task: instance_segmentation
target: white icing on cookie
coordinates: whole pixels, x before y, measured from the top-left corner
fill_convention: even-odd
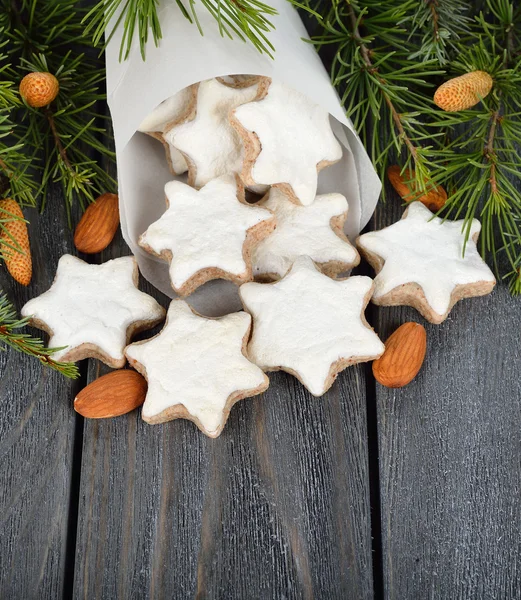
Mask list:
[[[235,117],[245,129],[256,134],[260,140],[261,150],[252,168],[251,175],[255,183],[271,185],[281,183],[289,183],[301,204],[310,205],[315,198],[317,187],[317,165],[323,161],[337,162],[342,156],[342,148],[332,132],[329,120],[329,113],[321,107],[309,101],[307,97],[287,86],[276,82],[271,82],[266,96],[261,100],[245,104],[234,111]]]
[[[125,352],[128,358],[141,363],[146,370],[148,390],[142,413],[145,419],[156,416],[170,407],[181,404],[198,420],[208,435],[217,435],[225,420],[224,409],[230,396],[239,392],[246,392],[260,387],[267,388],[268,382],[263,372],[242,354],[243,339],[250,327],[251,316],[243,312],[233,313],[217,319],[210,319],[195,314],[183,300],[173,300],[169,307],[166,324],[161,333],[149,341],[128,346]]]
[[[416,283],[423,289],[426,299],[433,311],[442,316],[450,309],[451,295],[456,286],[484,281],[495,282],[494,275],[480,256],[472,237],[480,232],[480,222],[474,218],[463,257],[465,236],[462,231],[463,221],[444,221],[438,217],[434,217],[432,212],[420,202],[411,202],[408,207],[406,217],[392,225],[379,231],[366,233],[359,238],[358,243],[360,247],[381,257],[386,262],[375,280],[375,291],[374,298],[379,298],[395,288],[408,283]]]
[[[331,219],[347,212],[348,206],[346,199],[341,194],[333,193],[317,196],[312,204],[308,206],[297,205],[289,199],[283,191],[277,188],[271,188],[269,196],[257,205],[270,209],[275,215],[277,222],[276,230],[257,245],[252,252],[254,275],[275,274],[282,278],[299,255],[308,255],[317,263],[326,263],[330,261],[345,263],[345,271],[359,261],[358,253],[350,243],[336,235],[331,226]]]
[[[138,128],[138,132],[162,134],[168,124],[181,118],[187,109],[190,102],[193,96],[192,88],[188,87],[181,90],[177,93],[164,101],[151,113],[145,118]],[[179,150],[165,140],[168,146],[172,167],[175,174],[182,174],[188,170],[185,158]]]
[[[167,143],[168,151],[170,155],[170,160],[174,174],[179,175],[184,173],[188,170],[188,166],[184,157],[178,150],[171,145],[172,144]]]
[[[142,122],[138,128],[139,132],[163,132],[167,124],[180,118],[186,110],[192,98],[192,88],[188,87],[181,90],[171,97],[165,100],[156,107]]]
[[[263,221],[273,219],[273,215],[268,210],[240,202],[237,196],[238,192],[236,180],[232,175],[225,175],[210,182],[198,191],[178,181],[173,181],[166,184],[165,189],[169,207],[159,220],[151,224],[145,233],[140,238],[140,245],[151,248],[157,255],[166,250],[171,252],[170,276],[173,287],[177,291],[193,276],[203,268],[218,268],[233,275],[242,276],[248,267],[243,257],[243,249],[248,230]]]
[[[258,84],[243,88],[233,88],[214,79],[200,82],[197,93],[196,114],[193,120],[173,127],[165,133],[165,139],[187,156],[195,168],[193,184],[199,189],[211,180],[225,174],[237,173],[242,169],[243,154],[241,141],[229,121],[229,112],[240,105],[255,98],[258,91]]]
[[[136,288],[133,277],[137,272],[137,265],[133,257],[118,258],[99,265],[89,264],[73,256],[66,254],[60,258],[55,280],[48,291],[26,303],[21,312],[24,317],[32,316],[45,324],[53,332],[49,341],[49,347],[68,347],[55,354],[54,358],[58,360],[71,350],[83,344],[94,344],[114,360],[124,359],[123,351],[127,341],[127,328],[135,322],[161,319],[165,311],[154,299]]]
[[[372,288],[372,281],[369,277],[357,276],[342,280],[333,280],[320,272],[309,257],[301,256],[295,262],[289,273],[281,280],[272,284],[246,283],[240,287],[240,295],[246,310],[252,314],[254,320],[253,335],[248,347],[248,353],[252,360],[264,370],[280,368],[294,371],[312,394],[319,396],[325,393],[331,366],[340,359],[369,360],[383,354],[384,346],[372,329],[362,322],[361,317],[367,302],[365,298]]]

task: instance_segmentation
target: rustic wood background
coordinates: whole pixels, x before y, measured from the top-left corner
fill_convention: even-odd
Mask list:
[[[72,402],[77,390],[109,369],[92,359],[81,364],[82,379],[73,383],[39,366],[34,360],[11,351],[0,353],[0,598],[47,598],[324,598],[416,600],[422,598],[519,598],[521,588],[520,553],[521,400],[520,359],[521,301],[510,297],[504,284],[489,297],[460,302],[442,326],[428,325],[412,308],[369,308],[369,319],[384,339],[399,323],[414,319],[428,327],[428,359],[416,380],[402,390],[389,390],[375,383],[367,364],[347,369],[322,399],[312,398],[296,380],[283,373],[270,375],[271,385],[266,394],[237,404],[221,437],[211,441],[185,420],[152,427],[141,421],[139,411],[111,420],[85,420],[73,411]],[[55,189],[43,216],[30,211],[35,277],[29,289],[22,289],[1,270],[0,284],[17,307],[50,286],[60,254],[74,251],[60,192]],[[373,223],[378,228],[398,218],[402,207],[391,191],[387,205],[378,207]],[[120,237],[96,260],[103,261],[129,252]],[[144,281],[141,289],[154,293]],[[166,306],[166,298],[154,294]]]
[[[237,403],[220,438],[211,441],[185,420],[151,427],[142,421],[138,411],[112,420],[85,420],[74,412],[72,402],[79,389],[109,369],[92,359],[81,364],[82,379],[73,383],[15,352],[0,352],[0,598],[13,600],[39,598],[132,599],[371,599],[513,599],[521,597],[521,510],[520,501],[521,461],[521,299],[512,299],[503,283],[489,297],[460,302],[442,326],[428,325],[412,308],[368,308],[368,318],[384,340],[400,324],[411,319],[427,326],[428,357],[417,379],[401,391],[383,388],[373,380],[369,364],[346,369],[323,399],[312,398],[297,381],[284,373],[270,374],[271,387],[264,395]],[[52,189],[44,215],[28,209],[35,274],[29,289],[20,288],[1,268],[0,285],[18,308],[51,285],[60,255],[74,250],[60,190]],[[387,204],[378,207],[371,225],[377,229],[398,219],[403,209],[391,189]],[[130,253],[120,235],[105,252],[87,260],[99,262]],[[142,287],[166,306],[168,301],[142,281]]]

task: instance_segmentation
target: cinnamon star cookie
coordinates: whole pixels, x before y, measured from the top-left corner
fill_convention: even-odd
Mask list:
[[[243,140],[245,151],[244,164],[241,176],[246,185],[267,184],[283,189],[294,202],[305,205],[312,204],[317,191],[318,173],[321,169],[340,160],[342,156],[342,148],[331,130],[329,113],[320,106],[313,103],[306,96],[283,84],[272,81],[268,87],[261,90],[262,98],[240,106],[231,113],[231,122]]]
[[[275,218],[269,210],[248,204],[244,201],[244,190],[241,184],[230,174],[211,181],[199,191],[178,181],[168,182],[165,187],[168,208],[158,221],[152,223],[140,238],[139,243],[145,250],[170,262],[170,277],[173,289],[182,296],[189,295],[198,287],[209,280],[219,278],[227,279],[239,284],[252,279],[252,273],[250,253],[255,244],[272,232],[275,226]]]
[[[313,395],[321,396],[330,388],[340,371],[353,364],[376,359],[384,352],[384,345],[365,320],[364,312],[373,290],[373,282],[369,277],[357,276],[342,280],[334,280],[321,273],[309,257],[301,256],[296,260],[288,274],[278,282],[269,284],[247,283],[240,287],[240,295],[246,310],[253,316],[254,325],[252,337],[248,347],[248,354],[255,363],[265,371],[284,370],[298,378]]]
[[[138,279],[137,263],[133,257],[118,258],[99,265],[89,264],[73,256],[66,254],[60,258],[55,280],[48,291],[26,303],[21,312],[24,317],[30,317],[30,324],[49,333],[49,347],[66,347],[54,354],[53,358],[60,361],[77,361],[88,357],[100,359],[112,368],[121,368],[125,365],[124,348],[134,334],[153,327],[163,320],[165,311],[153,298],[137,289]]]
[[[256,395],[267,389],[269,381],[265,374],[247,358],[246,349],[251,323],[251,316],[243,311],[218,318],[206,318],[193,311],[186,302],[179,299],[171,301],[164,329],[151,339],[129,345],[125,352],[130,364],[148,380],[148,390],[142,412],[142,418],[149,423],[156,424],[180,418],[192,420],[208,437],[216,437],[221,433],[233,404],[242,399]]]
[[[195,85],[183,89],[157,106],[143,121],[138,128],[138,131],[145,133],[159,140],[164,146],[167,159],[171,172],[175,175],[179,175],[189,170],[185,159],[181,152],[165,139],[163,134],[170,124],[185,120],[191,117],[195,109],[196,89]]]
[[[188,117],[169,125],[164,135],[166,141],[183,153],[188,165],[188,184],[199,189],[213,179],[226,174],[239,173],[242,167],[243,153],[240,139],[230,123],[229,114],[231,110],[256,98],[264,82],[264,78],[259,78],[249,79],[244,82],[227,83],[223,80],[215,79],[204,81],[195,86],[197,93],[195,111]]]
[[[335,277],[357,265],[360,259],[357,251],[349,242],[343,231],[343,227],[347,216],[348,205],[345,197],[340,194],[332,193],[317,196],[312,204],[308,206],[297,205],[290,200],[285,192],[278,188],[271,188],[269,194],[255,206],[262,206],[272,211],[276,217],[277,225],[275,231],[259,243],[252,251],[253,275],[260,280],[276,280],[286,273],[298,256],[303,255],[310,256],[325,274]]]
[[[476,245],[481,226],[478,220],[473,219],[470,227],[469,238],[465,244],[464,220],[446,221],[436,216],[420,202],[411,202],[400,221],[379,231],[366,233],[358,238],[357,244],[361,252],[378,274],[375,279],[375,292],[372,299],[375,304],[387,306],[396,305],[408,305],[414,307],[430,322],[438,324],[445,320],[454,304],[463,298],[484,295],[491,292],[495,284],[495,277],[478,252]]]

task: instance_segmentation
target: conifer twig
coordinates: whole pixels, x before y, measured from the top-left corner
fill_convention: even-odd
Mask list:
[[[103,105],[105,72],[101,61],[93,57],[91,39],[85,36],[82,20],[87,11],[74,0],[27,0],[21,1],[0,0],[0,48],[8,44],[9,54],[0,54],[0,158],[3,162],[0,172],[15,172],[5,193],[22,203],[34,205],[40,198],[44,209],[48,186],[52,183],[61,183],[70,220],[70,209],[76,201],[83,208],[99,194],[116,189],[116,183],[109,173],[115,157],[104,124],[109,121]],[[58,96],[48,108],[33,109],[21,104],[17,90],[24,71],[52,72],[59,79],[60,89]]]
[[[137,37],[142,58],[146,59],[146,47],[150,33],[156,47],[162,37],[162,33],[158,11],[159,0],[135,0],[131,2],[123,0],[100,0],[88,13],[83,20],[86,35],[92,36],[93,44],[98,46],[102,41],[104,35],[108,43],[118,28],[122,28],[119,60],[126,60],[130,53],[135,37]],[[259,0],[201,0],[200,4],[214,18],[221,36],[251,42],[258,51],[272,57],[274,48],[267,35],[274,27],[270,18],[278,13],[275,9]],[[176,3],[180,11],[180,16],[185,18],[189,24],[196,26],[202,36],[203,32],[198,16],[194,0],[170,0]],[[108,29],[112,23],[112,30]]]
[[[73,363],[69,363],[57,361],[53,358],[53,355],[62,348],[45,348],[43,341],[28,334],[18,332],[17,330],[26,326],[29,320],[28,318],[18,319],[14,308],[8,301],[5,295],[0,295],[0,341],[17,351],[37,358],[43,365],[59,372],[66,377],[74,379],[80,375],[77,366]],[[5,349],[0,346],[0,350]]]
[[[500,122],[500,106],[491,116],[489,133],[487,139],[484,149],[484,156],[489,161],[491,170],[490,173],[490,180],[491,190],[493,194],[496,194],[498,190],[496,175],[496,169],[495,160],[496,154],[494,148],[494,144],[497,127]]]
[[[49,124],[53,137],[56,147],[61,158],[63,162],[69,171],[73,171],[73,168],[70,162],[65,149],[63,145],[60,137],[57,131],[52,111],[47,107],[44,112]]]
[[[386,91],[385,92],[386,81],[382,78],[378,76],[378,70],[373,64],[370,57],[370,52],[364,42],[360,34],[358,23],[352,4],[348,2],[348,12],[350,19],[353,34],[353,38],[357,43],[361,53],[362,58],[370,73],[374,75],[381,84],[380,90],[385,101],[391,113],[392,118],[401,138],[409,150],[415,162],[418,162],[418,153],[416,148],[408,136],[405,130],[399,114]]]

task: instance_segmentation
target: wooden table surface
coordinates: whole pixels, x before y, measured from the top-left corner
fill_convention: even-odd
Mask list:
[[[368,307],[367,318],[384,340],[400,324],[411,319],[427,326],[428,354],[419,376],[403,390],[389,390],[374,382],[369,363],[345,369],[326,396],[314,398],[295,379],[284,373],[271,374],[267,393],[235,404],[223,433],[215,441],[204,436],[191,422],[180,420],[153,427],[142,422],[139,411],[110,420],[85,420],[72,410],[76,392],[109,369],[94,359],[80,363],[81,378],[73,383],[14,350],[0,353],[0,600],[76,598],[92,600],[190,598],[235,600],[262,599],[508,599],[521,598],[521,352],[521,299],[511,299],[505,284],[499,284],[491,296],[459,302],[443,325],[428,325],[414,309]],[[20,288],[1,268],[0,285],[18,308],[50,287],[60,255],[75,252],[60,189],[51,189],[44,214],[29,209],[34,278],[28,289]],[[403,207],[391,189],[386,205],[379,205],[370,226],[379,228],[398,220]],[[97,263],[130,253],[120,234],[106,251],[87,260]],[[167,307],[167,299],[142,280],[141,286]],[[372,274],[365,265],[355,271]]]
[[[73,383],[39,366],[34,360],[11,351],[0,353],[0,597],[7,599],[56,598],[116,599],[211,598],[228,599],[313,598],[418,600],[424,598],[519,598],[521,593],[520,539],[521,411],[520,347],[521,299],[512,299],[502,283],[491,296],[459,302],[444,325],[429,325],[411,308],[369,308],[367,317],[384,339],[400,323],[411,319],[427,325],[428,357],[417,379],[401,390],[389,390],[374,382],[369,364],[347,368],[323,398],[314,398],[293,378],[284,373],[270,374],[271,387],[263,395],[237,403],[221,436],[215,441],[204,436],[192,423],[180,420],[157,426],[144,424],[138,411],[112,420],[83,420],[71,406],[76,392],[108,369],[95,360],[81,362],[81,379]],[[50,287],[60,255],[74,251],[60,192],[54,190],[43,216],[29,210],[35,276],[29,289],[22,289],[1,270],[0,283],[17,307]],[[394,221],[402,210],[392,193],[386,205],[379,206],[372,225],[379,227]],[[120,236],[95,262],[129,253]],[[154,294],[166,306],[167,298]]]

